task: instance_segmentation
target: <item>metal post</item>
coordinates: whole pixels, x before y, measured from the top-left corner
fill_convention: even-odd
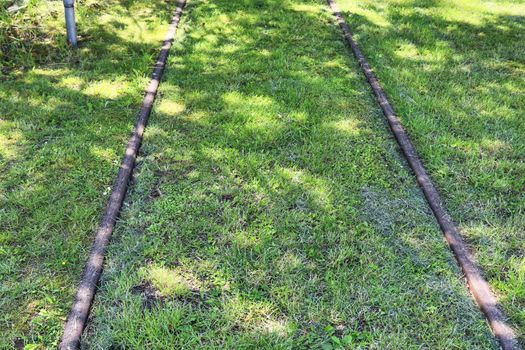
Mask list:
[[[63,0],[64,8],[65,12],[65,16],[67,35],[67,39],[70,45],[75,48],[77,47],[77,39],[76,28],[74,8],[74,0]]]

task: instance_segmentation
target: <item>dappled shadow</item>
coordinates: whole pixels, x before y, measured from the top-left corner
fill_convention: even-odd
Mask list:
[[[489,7],[484,3],[454,3],[450,9],[440,2],[429,1],[424,4],[405,2],[353,6],[342,0],[343,9],[350,9],[345,16],[414,141],[433,179],[437,182],[447,206],[460,226],[489,280],[500,295],[504,308],[516,326],[523,342],[525,319],[522,312],[525,301],[523,294],[523,257],[525,253],[523,225],[524,195],[525,185],[523,155],[525,148],[525,125],[522,120],[525,106],[521,97],[525,91],[525,45],[525,11],[520,3]]]
[[[149,74],[167,27],[166,19],[174,9],[171,4],[160,2],[145,4],[138,1],[127,1],[124,7],[115,2],[111,10],[98,6],[101,11],[97,16],[92,11],[88,19],[94,23],[78,27],[83,42],[79,51],[66,57],[52,52],[52,62],[45,56],[31,70],[17,70],[3,76],[0,82],[0,269],[0,307],[2,311],[0,348],[9,348],[16,337],[22,344],[34,344],[51,348],[56,345],[97,225],[119,165],[125,143],[132,128]],[[117,20],[111,20],[112,11],[118,12]],[[60,45],[54,42],[42,45]],[[88,11],[85,7],[78,11]]]
[[[100,49],[108,49],[106,43],[118,43],[119,34],[123,33],[125,28],[131,25],[140,28],[136,42],[142,44],[146,43],[148,38],[140,38],[140,33],[147,33],[150,25],[159,20],[168,23],[171,17],[172,3],[168,1],[155,1],[146,6],[139,0],[99,2],[89,0],[80,2],[76,5],[77,28],[79,43],[82,53],[69,48],[66,44],[62,2],[36,2],[17,13],[0,13],[0,69],[3,79],[8,78],[12,71],[27,70],[35,67],[52,66],[57,65],[75,67],[81,62],[85,62],[87,57],[83,49],[95,51],[92,57],[101,57]],[[116,17],[120,16],[123,20],[111,20],[103,25],[104,17],[107,13]],[[112,27],[121,30],[111,32]],[[120,48],[116,45],[114,49]]]
[[[191,31],[171,61],[146,139],[130,201],[110,251],[99,298],[84,346],[123,347],[146,343],[153,348],[173,347],[244,348],[315,348],[350,335],[355,345],[367,348],[447,348],[494,348],[488,329],[459,279],[459,272],[411,176],[404,165],[369,92],[347,52],[328,13],[319,12],[319,2],[219,1],[191,3]],[[185,283],[191,277],[200,286],[184,297],[166,292],[170,283]],[[158,271],[163,270],[164,283],[158,282]],[[144,286],[158,288],[144,293]]]
[[[416,11],[407,11],[412,5],[387,7],[390,12],[383,15],[389,23],[386,29],[381,29],[365,16],[346,12],[346,16],[363,43],[363,49],[375,64],[378,74],[384,76],[385,87],[391,94],[408,126],[414,129],[414,139],[431,139],[445,149],[439,153],[456,157],[453,161],[464,161],[474,158],[497,158],[501,173],[482,182],[484,193],[487,197],[506,195],[501,204],[501,214],[513,215],[521,204],[514,198],[521,193],[523,183],[519,181],[522,170],[521,157],[523,146],[523,125],[520,112],[523,108],[521,100],[516,96],[525,89],[522,78],[525,61],[521,48],[509,43],[520,43],[525,32],[525,16],[514,16],[494,15],[484,19],[478,24],[447,20]],[[426,147],[422,147],[422,154],[428,156],[429,166],[439,174],[440,166],[446,168],[446,161],[442,160],[436,165]],[[423,113],[427,113],[436,123],[417,125]],[[410,82],[420,89],[408,91]],[[443,95],[453,101],[442,101],[439,95]],[[507,186],[498,186],[499,181],[509,182]],[[423,99],[433,101],[426,104]],[[373,34],[373,40],[366,40]],[[514,165],[509,167],[507,162]]]

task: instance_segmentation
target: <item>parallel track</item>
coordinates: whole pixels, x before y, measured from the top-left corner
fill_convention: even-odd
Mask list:
[[[471,292],[483,313],[504,350],[519,350],[520,348],[514,331],[508,324],[499,304],[488,283],[484,278],[480,270],[474,262],[456,226],[443,206],[440,195],[425,169],[414,147],[381,86],[370,65],[354,39],[349,27],[341,13],[335,0],[327,0],[328,4],[340,27],[346,40],[359,64],[372,90],[381,109],[389,124],[390,129],[401,149],[403,155],[416,177],[417,182],[420,187],[440,226],[446,239],[458,262],[467,280]]]
[[[441,198],[434,184],[427,174],[414,146],[410,140],[372,69],[353,37],[349,27],[340,12],[335,0],[326,0],[376,97],[378,103],[390,126],[391,131],[400,147],[403,155],[414,173],[417,181],[442,230],[447,241],[465,275],[471,292],[504,350],[520,350],[515,333],[508,324],[499,304],[490,287],[472,258],[456,226],[443,206]],[[179,0],[152,74],[132,134],[130,138],[103,217],[98,229],[71,309],[66,322],[62,339],[59,346],[59,350],[71,350],[79,348],[82,334],[86,325],[103,267],[104,255],[124,200],[143,136],[167,60],[186,1]]]
[[[65,325],[61,342],[59,346],[59,350],[71,350],[79,348],[82,334],[86,325],[92,303],[95,295],[98,282],[102,272],[105,252],[127,191],[143,136],[156,95],[167,61],[168,55],[176,34],[177,27],[180,21],[187,0],[179,0],[178,4],[171,21],[164,41],[153,70],[152,77],[146,89],[143,101],[131,136],[128,142],[123,159],[101,222],[98,229],[78,287],[76,295]]]

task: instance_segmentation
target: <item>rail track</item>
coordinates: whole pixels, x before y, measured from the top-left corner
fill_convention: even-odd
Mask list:
[[[490,287],[472,258],[455,224],[442,204],[442,200],[436,187],[428,175],[416,150],[381,86],[370,65],[354,39],[348,25],[342,16],[335,0],[326,0],[340,27],[345,38],[360,66],[390,127],[392,133],[402,151],[403,155],[414,174],[417,182],[464,274],[472,294],[487,320],[494,334],[504,350],[520,350],[516,335],[508,324],[499,304]],[[99,226],[72,306],[67,319],[59,349],[64,350],[78,349],[83,331],[87,323],[90,310],[102,272],[105,252],[108,245],[126,194],[143,136],[174,38],[187,0],[179,0],[152,74],[131,136],[128,142],[123,159],[101,222]]]
[[[144,132],[146,127],[168,58],[169,52],[175,38],[177,28],[187,0],[179,0],[152,73],[152,77],[145,91],[145,95],[133,130],[127,145],[119,171],[113,185],[112,191],[101,222],[98,229],[79,284],[75,298],[67,319],[59,349],[64,350],[78,349],[80,345],[81,336],[86,324],[99,280],[102,272],[105,252],[115,226],[116,221],[122,206],[133,171],[135,163],[141,144]]]
[[[392,133],[402,151],[404,157],[412,170],[421,189],[431,209],[443,232],[444,236],[455,256],[466,278],[471,292],[504,350],[520,350],[516,336],[513,330],[508,324],[499,304],[488,283],[484,278],[480,270],[474,262],[455,224],[443,206],[438,190],[428,175],[421,160],[418,155],[416,150],[395,112],[365,56],[354,39],[348,25],[343,17],[335,0],[326,0],[341,29],[345,38],[360,66],[390,127]]]

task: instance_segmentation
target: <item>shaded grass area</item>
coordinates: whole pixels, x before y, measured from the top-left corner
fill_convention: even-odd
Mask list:
[[[33,25],[48,36],[49,41],[44,41],[37,35],[21,47],[2,31],[2,65],[9,68],[0,79],[0,332],[0,349],[12,349],[14,345],[33,349],[54,348],[58,339],[97,225],[136,115],[154,58],[161,44],[173,6],[166,2],[128,1],[81,2],[77,6],[81,49],[71,54],[60,41],[63,37],[62,17],[48,16],[41,8],[49,8],[62,14],[62,2],[33,3],[10,20],[22,31],[29,31],[24,16],[38,23]],[[38,47],[44,46],[48,55],[42,56]],[[5,50],[6,41],[13,49]]]
[[[84,339],[84,349],[129,348],[270,349],[423,349],[497,349],[485,322],[468,295],[456,265],[412,177],[402,160],[364,81],[345,48],[338,29],[322,1],[204,0],[190,2],[185,20],[190,30],[172,57],[145,140],[133,185],[109,252],[101,286]]]
[[[76,52],[68,48],[65,37],[64,11],[62,2],[58,1],[24,0],[0,0],[0,71],[4,75],[19,71],[26,71],[38,65],[60,66],[77,62],[79,58]],[[134,0],[129,0],[102,2],[91,0],[80,0],[75,2],[75,13],[77,21],[77,31],[80,47],[86,50],[95,48],[100,49],[107,43],[115,42],[114,35],[117,30],[122,38],[135,39],[135,45],[147,44],[144,40],[151,34],[146,29],[148,24],[152,24],[162,17],[167,22],[170,17],[168,1],[156,1],[148,5],[150,11],[157,11],[154,15],[148,18],[142,12],[142,19],[137,11],[139,2]],[[130,24],[141,27],[129,31]],[[13,7],[19,7],[18,11],[8,11]]]
[[[476,0],[460,1],[387,1],[383,2],[339,0],[341,7],[363,50],[369,59],[420,153],[430,174],[437,184],[453,217],[458,223],[486,276],[498,295],[506,312],[517,329],[521,343],[525,346],[525,215],[525,166],[523,154],[525,150],[524,96],[525,90],[525,5],[519,1],[505,1],[487,2]]]

